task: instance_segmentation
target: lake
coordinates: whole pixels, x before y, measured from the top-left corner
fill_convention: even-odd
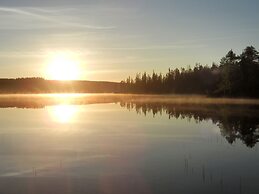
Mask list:
[[[259,153],[258,149],[259,133],[259,108],[257,100],[211,99],[194,96],[190,97],[178,96],[110,95],[106,94],[92,95],[54,94],[52,95],[1,95],[0,100],[0,193],[39,194],[73,194],[77,193],[126,194],[165,194],[169,193],[184,194],[212,194],[216,193],[237,194],[242,193],[259,194]]]

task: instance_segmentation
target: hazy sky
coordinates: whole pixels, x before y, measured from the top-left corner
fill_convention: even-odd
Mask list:
[[[152,72],[152,70],[166,72],[169,67],[173,68],[182,66],[193,65],[197,62],[204,64],[210,64],[218,61],[230,48],[239,53],[248,45],[252,45],[259,49],[259,27],[258,23],[259,15],[259,0],[253,0],[0,0],[0,77],[44,76],[49,54],[57,52],[68,52],[74,54],[81,64],[81,79],[119,81],[130,75],[143,71]]]

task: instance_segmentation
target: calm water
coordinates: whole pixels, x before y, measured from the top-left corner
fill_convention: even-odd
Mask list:
[[[246,193],[255,194],[259,193],[259,153],[258,149],[259,129],[259,111],[257,107],[249,106],[205,105],[207,106],[177,105],[166,103],[143,102],[138,103],[116,100],[116,102],[101,100],[98,104],[78,103],[49,103],[35,100],[19,101],[17,97],[14,101],[3,100],[0,105],[0,124],[0,193],[51,193],[55,194],[78,193],[118,193],[123,194],[132,193],[154,194],[173,193],[178,194],[201,193]]]

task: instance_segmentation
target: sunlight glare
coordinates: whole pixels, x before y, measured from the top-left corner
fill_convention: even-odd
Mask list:
[[[79,79],[79,62],[71,53],[67,53],[66,52],[62,53],[50,54],[49,59],[47,70],[47,77],[54,80],[74,80]]]
[[[72,122],[75,116],[78,111],[77,107],[73,105],[63,104],[59,105],[58,105],[51,107],[50,111],[52,116],[55,121],[62,123],[67,123]]]

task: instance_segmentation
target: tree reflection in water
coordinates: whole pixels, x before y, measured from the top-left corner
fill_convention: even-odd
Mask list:
[[[178,96],[174,97],[170,96],[163,96],[133,95],[95,94],[67,95],[61,94],[55,95],[21,95],[1,96],[0,101],[0,108],[8,108],[12,107],[21,108],[43,108],[47,106],[59,105],[61,102],[65,102],[69,105],[82,105],[104,103],[119,103],[121,107],[131,110],[135,110],[139,114],[143,114],[145,115],[149,113],[155,116],[159,114],[166,114],[169,118],[184,119],[184,118],[193,119],[197,122],[208,120],[210,120],[220,128],[222,136],[224,136],[230,144],[239,139],[246,145],[251,148],[254,147],[259,140],[259,105],[258,101],[245,100],[248,104],[242,104],[242,100],[234,99],[214,99],[198,97],[194,97]]]
[[[220,128],[222,136],[224,136],[229,143],[231,144],[239,138],[247,147],[254,147],[259,140],[259,111],[258,106],[230,105],[192,105],[157,103],[121,102],[120,105],[130,110],[135,110],[139,114],[143,114],[145,115],[149,113],[153,114],[154,118],[158,114],[167,114],[169,118],[183,119],[187,118],[188,120],[193,119],[197,122],[205,121],[206,120],[210,120]]]

